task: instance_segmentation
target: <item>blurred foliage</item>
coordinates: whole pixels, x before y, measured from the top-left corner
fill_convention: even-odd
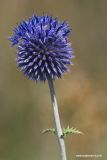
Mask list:
[[[72,34],[70,37],[76,57],[74,61],[74,65],[70,73],[66,74],[61,80],[56,80],[55,83],[62,125],[63,126],[69,125],[79,129],[84,132],[84,136],[79,135],[75,136],[67,136],[66,143],[69,160],[71,160],[71,154],[74,159],[76,154],[102,154],[102,160],[107,160],[107,154],[106,150],[107,146],[107,43],[107,22],[106,18],[107,12],[107,0],[58,0],[43,0],[45,1],[37,0],[1,0],[0,3],[0,75],[0,160],[54,160],[59,158],[59,152],[57,143],[55,137],[51,135],[42,135],[41,132],[42,128],[54,127],[53,114],[51,110],[49,92],[47,83],[43,84],[32,82],[25,77],[16,69],[15,58],[15,54],[16,50],[10,47],[10,43],[8,42],[7,37],[12,34],[12,29],[23,19],[28,19],[34,12],[38,14],[47,13],[58,17],[63,20],[67,20],[72,28]]]

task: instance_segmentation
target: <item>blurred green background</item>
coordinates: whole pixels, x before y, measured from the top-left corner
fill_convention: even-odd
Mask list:
[[[55,0],[0,0],[0,160],[60,160],[59,155],[59,148],[55,136],[50,134],[42,135],[41,133],[42,129],[54,126],[53,115],[51,107],[49,91],[47,83],[45,84],[36,83],[26,78],[16,69],[15,56],[16,49],[10,48],[10,43],[6,38],[13,33],[12,30],[21,20],[30,18],[34,12],[40,15],[43,13],[47,13],[54,16],[58,16],[62,21],[67,20],[72,28],[72,35],[70,35],[70,40],[72,43],[76,57],[74,61],[75,65],[71,68],[71,72],[67,74],[60,80],[56,80],[55,84],[61,119],[62,126],[67,126],[68,124],[77,128],[84,132],[85,135],[77,135],[69,136],[65,139],[66,143],[68,158],[69,160],[74,159],[86,159],[84,158],[76,158],[75,154],[102,154],[102,158],[88,158],[91,160],[98,159],[107,160],[107,91],[107,1],[105,0]]]

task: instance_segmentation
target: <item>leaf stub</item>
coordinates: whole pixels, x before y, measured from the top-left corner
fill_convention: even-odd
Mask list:
[[[63,130],[63,133],[61,137],[64,138],[62,137],[67,137],[65,136],[72,134],[70,135],[75,134],[84,134],[82,132],[73,127],[70,128],[69,126],[66,128],[61,129]]]
[[[50,128],[48,129],[44,129],[42,132],[42,134],[48,133],[52,133],[56,134],[56,132],[54,128]]]
[[[71,135],[76,134],[74,135],[80,134],[84,135],[84,133],[73,127],[70,128],[68,125],[67,128],[63,128],[62,130],[63,134],[62,133],[61,138],[63,138],[67,136],[67,135]],[[48,128],[50,129],[46,129],[42,131],[42,134],[48,133],[52,133],[56,134],[55,128]]]

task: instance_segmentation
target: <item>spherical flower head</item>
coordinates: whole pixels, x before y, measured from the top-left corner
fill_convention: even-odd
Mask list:
[[[72,49],[71,45],[68,41],[68,37],[70,32],[70,30],[69,26],[67,22],[61,22],[56,18],[51,18],[53,17],[47,15],[45,16],[38,16],[34,15],[27,21],[22,21],[14,30],[14,35],[8,39],[12,42],[12,46],[17,45],[17,54],[16,62],[17,60],[17,65],[23,73],[31,79],[38,81],[38,80],[43,81],[48,80],[50,77],[53,81],[56,77],[60,78],[67,70],[68,72],[68,65],[72,64],[71,59],[74,57],[72,53]]]

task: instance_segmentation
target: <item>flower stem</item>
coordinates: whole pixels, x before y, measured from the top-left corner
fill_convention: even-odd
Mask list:
[[[52,106],[54,117],[55,122],[56,132],[57,137],[60,148],[61,160],[67,160],[66,153],[65,145],[64,140],[64,138],[62,136],[62,130],[60,122],[60,118],[59,115],[57,102],[55,94],[54,86],[53,81],[52,79],[48,79],[48,82],[51,96]]]

